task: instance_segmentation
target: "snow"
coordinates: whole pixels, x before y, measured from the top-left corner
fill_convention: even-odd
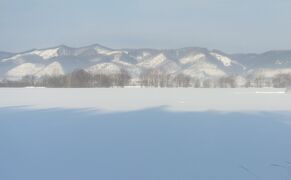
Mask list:
[[[162,67],[159,67],[159,70],[161,70],[167,74],[172,74],[177,72],[182,69],[181,68],[181,67],[177,65],[178,64],[173,61],[169,60],[165,62]]]
[[[238,87],[244,87],[247,82],[246,78],[242,76],[236,76],[235,81]]]
[[[43,89],[47,87],[40,87],[30,86],[28,86],[23,88],[32,89],[38,88],[36,89]]]
[[[232,63],[238,65],[239,65],[244,71],[248,68],[242,64],[237,62],[238,61],[232,61]]]
[[[201,53],[200,54],[192,55],[182,58],[179,60],[181,64],[188,64],[195,63],[195,62],[205,58],[205,55]]]
[[[275,77],[276,75],[283,74],[291,74],[291,68],[287,68],[273,69],[266,68],[262,68],[257,70],[256,70],[252,72],[253,74],[257,76],[261,76],[269,78]]]
[[[9,88],[7,89],[0,89],[0,107],[19,106],[26,106],[34,108],[92,108],[104,111],[127,111],[158,107],[163,106],[172,111],[207,111],[211,110],[216,111],[239,111],[243,112],[248,111],[289,111],[291,106],[291,98],[290,94],[280,94],[286,89],[274,89],[270,88],[258,89],[199,89],[188,88],[154,89],[149,88],[131,89],[110,88],[90,89],[35,89],[30,90]],[[260,91],[267,92],[276,92],[278,93],[255,94]],[[180,104],[179,101],[184,101],[184,104]]]
[[[155,68],[162,64],[163,63],[167,60],[167,57],[162,53],[152,58],[147,59],[137,65],[139,66],[147,68]]]
[[[196,54],[195,56],[191,55],[183,58],[179,60],[181,64],[190,64],[191,66],[184,68],[183,73],[192,77],[202,78],[213,77],[220,77],[228,75],[214,64],[205,61],[205,55],[203,54]],[[217,57],[218,57],[220,58],[221,57],[217,55]]]
[[[14,68],[7,72],[6,76],[9,78],[19,78],[29,75],[34,75],[39,72],[39,71],[43,69],[43,65],[39,65],[30,63],[25,63],[23,64],[22,64]]]
[[[55,49],[39,50],[35,50],[30,52],[18,54],[9,58],[3,59],[2,62],[13,61],[15,61],[16,60],[19,64],[24,62],[23,61],[22,58],[28,55],[35,55],[41,57],[41,58],[46,60],[49,59],[56,57],[60,56],[59,55],[58,52],[59,48],[53,48]]]
[[[64,75],[64,72],[62,67],[60,63],[58,62],[53,62],[47,66],[43,65],[29,63],[25,63],[18,66],[14,68],[7,72],[6,77],[9,79],[17,79],[21,78],[25,76],[31,75],[35,76],[40,77],[45,75],[50,76]]]
[[[63,75],[65,74],[61,64],[58,62],[54,62],[50,64],[37,73],[36,76],[40,77],[43,76],[56,76]]]
[[[224,64],[224,66],[228,67],[232,65],[232,60],[229,58],[225,56],[215,53],[209,53],[216,58],[218,60]]]
[[[143,52],[142,55],[144,57],[150,56],[150,53],[148,52]]]
[[[99,179],[106,180],[120,179],[133,180],[164,179],[169,180],[186,179],[210,180],[214,179],[223,180],[240,180],[253,179],[270,180],[290,179],[291,161],[291,108],[291,94],[257,94],[258,91],[273,92],[282,92],[282,89],[157,89],[139,88],[77,89],[1,88],[0,93],[0,173],[0,179],[59,180]]]
[[[184,74],[194,77],[204,78],[207,77],[219,77],[226,76],[226,73],[218,68],[216,65],[201,61],[199,61],[184,70],[183,71]]]
[[[107,55],[105,56],[119,55],[124,54],[128,54],[128,52],[126,51],[110,50],[102,48],[95,48],[95,49],[98,54]]]
[[[124,61],[118,60],[120,59],[116,59],[112,61],[117,64],[119,64],[125,66],[131,67],[135,65],[132,64]]]
[[[58,52],[59,48],[53,48],[55,49],[40,50],[35,50],[31,52],[30,53],[30,54],[37,55],[41,57],[46,60],[46,59],[50,59],[56,57],[60,56],[59,55]]]
[[[256,91],[256,94],[286,94],[286,92],[284,91]]]
[[[113,63],[101,63],[99,64],[98,64],[91,66],[85,70],[88,72],[94,74],[109,74],[120,73],[120,67]]]
[[[21,58],[22,56],[22,54],[18,54],[9,58],[2,59],[1,61],[4,62],[15,60],[17,60]]]
[[[142,61],[147,58],[152,54],[148,52],[142,52],[142,55],[136,56],[137,57],[133,56],[130,57],[137,58],[135,59],[139,62]]]

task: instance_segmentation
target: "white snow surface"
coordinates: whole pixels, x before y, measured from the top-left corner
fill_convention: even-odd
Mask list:
[[[219,69],[216,65],[212,64],[203,61],[199,61],[197,62],[183,71],[184,74],[195,77],[204,78],[209,76],[212,77],[219,77],[226,76],[226,74],[223,70]]]
[[[138,88],[78,89],[42,89],[29,87],[16,89],[10,88],[0,88],[0,165],[1,169],[0,179],[59,180],[99,179],[106,180],[118,179],[131,180],[146,180],[150,179],[173,180],[181,179],[214,180],[277,180],[290,179],[291,161],[291,110],[291,94],[284,94],[282,89],[157,89]]]
[[[1,60],[2,62],[13,61],[17,62],[19,64],[24,62],[23,59],[23,57],[30,55],[35,55],[40,57],[45,60],[50,59],[56,57],[60,56],[59,55],[58,52],[59,48],[54,48],[52,49],[40,50],[36,50],[29,52],[18,54],[9,58],[3,59]]]
[[[88,72],[94,74],[100,74],[98,73],[105,74],[120,73],[120,67],[117,65],[113,63],[99,63],[101,64],[97,64],[89,67],[90,68],[84,69]]]
[[[16,55],[15,55],[9,58],[2,59],[1,61],[4,62],[18,60],[19,65],[21,62],[22,64],[21,57],[22,59],[22,54],[18,54]]]
[[[112,50],[107,49],[103,48],[98,48],[100,47],[96,48],[95,49],[98,54],[106,55],[107,56],[116,55],[120,55],[124,53],[124,54],[128,54],[128,52],[126,51]]]
[[[199,53],[199,54],[187,56],[183,58],[182,58],[179,60],[181,64],[189,64],[194,63],[200,60],[205,58],[205,55],[201,53]]]
[[[217,53],[209,53],[217,59],[217,60],[221,61],[224,65],[224,66],[228,67],[232,65],[232,60],[229,58],[225,56],[221,55]]]
[[[43,69],[44,66],[43,65],[39,65],[30,63],[26,63],[22,64],[14,68],[7,72],[6,76],[10,78],[19,78],[29,75],[34,75],[39,72],[39,71]]]
[[[25,63],[18,66],[12,69],[6,73],[6,77],[9,79],[19,79],[25,76],[31,75],[39,77],[47,75],[48,76],[53,76],[64,75],[64,72],[62,67],[60,63],[58,62],[54,62],[46,66],[41,64]]]
[[[147,68],[155,68],[162,64],[163,63],[167,60],[167,57],[162,53],[152,58],[150,58],[138,64],[138,66],[144,67]]]
[[[43,76],[56,76],[63,75],[65,74],[61,64],[58,62],[54,62],[50,64],[37,73],[36,76],[40,77]]]
[[[11,107],[20,106],[31,108],[86,108],[92,108],[97,110],[106,112],[119,111],[127,111],[136,110],[159,107],[164,107],[170,111],[223,111],[227,112],[254,111],[291,111],[291,94],[283,93],[285,89],[203,89],[181,88],[166,89],[136,88],[112,88],[80,89],[53,89],[47,88],[43,89],[7,88],[2,88],[0,91],[0,107]]]
[[[30,54],[37,55],[43,58],[44,59],[50,59],[58,56],[58,52],[59,48],[53,48],[55,49],[40,50],[35,50],[30,53]]]

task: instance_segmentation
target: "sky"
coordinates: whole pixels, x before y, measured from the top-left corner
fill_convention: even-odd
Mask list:
[[[262,52],[270,50],[291,49],[291,0],[285,0],[0,0],[0,51],[18,52],[36,48],[46,48],[63,44],[74,47],[79,47],[96,43],[113,48],[156,48],[163,49],[195,46],[221,50],[230,53]]]

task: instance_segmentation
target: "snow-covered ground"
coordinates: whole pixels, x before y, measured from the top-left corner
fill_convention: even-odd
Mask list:
[[[150,180],[154,179],[165,180],[189,179],[208,180],[279,180],[291,179],[291,94],[285,94],[283,89],[149,89],[137,88],[129,89],[46,89],[29,88],[25,89],[0,89],[0,180],[17,180],[21,179],[38,180],[78,180],[82,179],[87,180],[99,179],[106,180]]]
[[[168,89],[133,88],[115,88],[103,89],[99,88],[95,89],[54,89],[32,88],[20,89],[2,88],[0,91],[0,107],[26,106],[26,108],[93,108],[99,111],[127,111],[158,107],[162,106],[169,110],[174,111],[241,111],[286,111],[291,110],[291,94],[285,94],[284,89],[196,89],[190,88]]]

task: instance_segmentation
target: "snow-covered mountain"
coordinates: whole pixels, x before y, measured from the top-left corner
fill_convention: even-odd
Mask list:
[[[248,74],[255,75],[257,76],[272,77],[280,73],[291,74],[291,50],[279,51],[270,51],[260,54],[240,54],[230,55],[230,57],[234,59],[238,59],[242,65],[243,64],[246,68],[247,75]]]
[[[168,74],[178,74],[182,73],[189,76],[198,78],[219,77],[230,75],[239,75],[243,76],[250,75],[257,75],[271,77],[280,73],[291,73],[291,51],[271,51],[261,54],[229,54],[216,50],[210,50],[203,48],[187,48],[163,50],[153,49],[112,49],[97,44],[79,48],[74,48],[63,45],[51,48],[43,49],[36,49],[20,53],[4,53],[0,52],[0,78],[17,79],[27,75],[33,75],[37,77],[46,76],[54,76],[66,74],[78,69],[83,69],[90,73],[95,74],[101,73],[106,74],[118,73],[122,70],[128,71],[133,78],[138,78],[141,73],[147,70],[155,69]]]

